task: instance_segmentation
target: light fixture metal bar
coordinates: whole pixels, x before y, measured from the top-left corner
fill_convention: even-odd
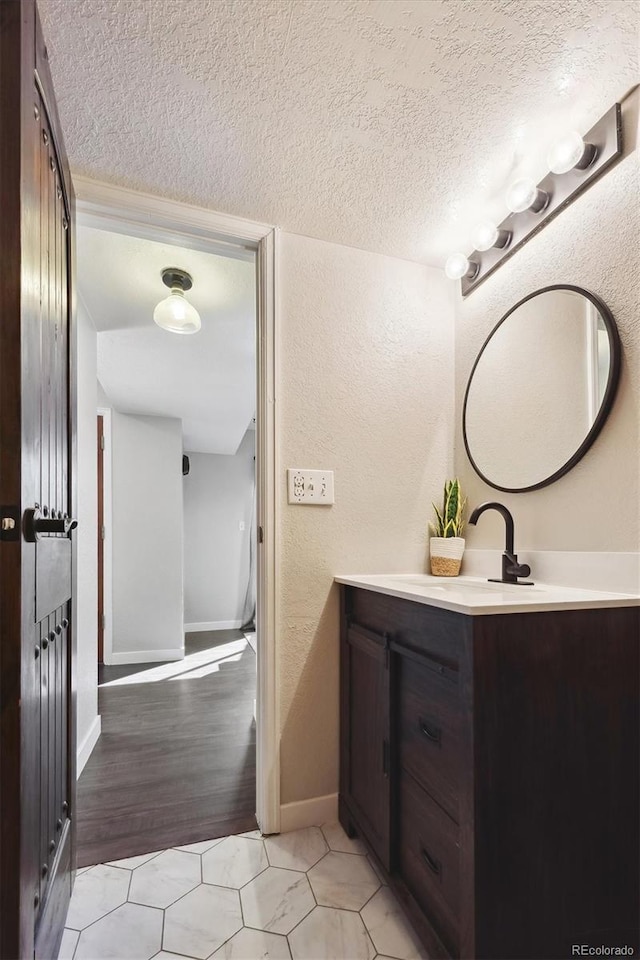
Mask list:
[[[511,214],[499,224],[499,229],[510,231],[512,235],[511,241],[506,248],[492,248],[486,251],[474,251],[469,257],[470,261],[478,263],[479,269],[472,278],[463,277],[461,281],[462,296],[465,297],[507,260],[612,166],[622,156],[622,131],[621,104],[615,103],[584,136],[585,143],[593,144],[598,150],[592,165],[583,170],[575,169],[563,174],[548,173],[537,187],[549,194],[549,201],[542,213],[536,214],[529,210]]]

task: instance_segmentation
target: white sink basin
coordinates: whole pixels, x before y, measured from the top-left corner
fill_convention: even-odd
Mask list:
[[[541,583],[526,584],[492,583],[483,578],[463,576],[447,578],[416,574],[391,574],[393,575],[339,576],[335,578],[337,582],[411,600],[454,611],[473,615],[543,611],[548,610],[603,608],[640,605],[639,596],[573,588]]]

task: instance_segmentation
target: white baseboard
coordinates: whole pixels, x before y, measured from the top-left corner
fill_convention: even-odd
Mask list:
[[[79,778],[100,736],[101,732],[101,717],[99,714],[94,720],[89,730],[77,750],[76,769],[77,767],[77,778]]]
[[[120,665],[142,663],[149,663],[169,661],[175,661],[184,659],[185,653],[184,648],[175,648],[171,649],[165,649],[121,652],[113,651],[110,658],[110,665]]]
[[[324,823],[336,821],[338,817],[338,794],[334,793],[301,801],[285,804],[280,806],[281,822],[281,832],[283,833],[311,826],[319,826]]]
[[[238,629],[242,626],[243,620],[229,620],[227,621],[216,621],[204,622],[184,623],[184,633]]]

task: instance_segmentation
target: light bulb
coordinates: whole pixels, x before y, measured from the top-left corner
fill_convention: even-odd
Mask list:
[[[198,332],[201,328],[201,320],[198,311],[189,303],[180,287],[172,286],[170,295],[158,303],[154,310],[153,319],[157,325],[171,332],[182,334],[192,334]]]
[[[502,230],[492,221],[487,220],[477,225],[472,235],[472,239],[477,250],[481,251],[485,251],[494,247],[501,248],[505,247],[510,240],[512,234],[508,231]]]
[[[445,274],[449,279],[456,280],[465,277],[473,278],[478,270],[478,264],[470,260],[463,254],[457,253],[450,256],[445,263]]]
[[[575,168],[584,169],[589,166],[595,157],[597,151],[594,145],[585,143],[582,137],[574,131],[566,135],[555,144],[548,153],[547,160],[550,171],[556,174],[564,174]]]
[[[521,179],[516,181],[509,187],[506,197],[506,202],[510,212],[517,213],[529,210],[535,213],[540,212],[547,204],[550,196],[544,191],[538,189],[537,185],[531,179]]]

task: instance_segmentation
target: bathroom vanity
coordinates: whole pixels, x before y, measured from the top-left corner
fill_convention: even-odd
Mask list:
[[[339,818],[347,833],[364,838],[406,909],[430,956],[489,959],[570,958],[574,944],[638,947],[639,863],[639,689],[640,610],[638,598],[554,587],[488,584],[476,578],[445,579],[417,576],[341,577],[341,737]]]

